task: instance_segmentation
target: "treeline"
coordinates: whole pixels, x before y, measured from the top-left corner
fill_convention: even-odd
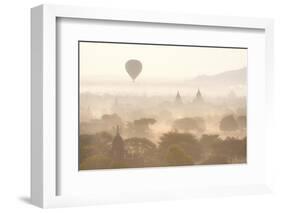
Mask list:
[[[79,166],[81,170],[99,169],[118,168],[132,168],[149,167],[172,166],[195,165],[225,164],[238,163],[246,163],[246,152],[247,142],[246,138],[240,139],[232,137],[228,137],[224,139],[220,138],[219,135],[208,135],[204,134],[199,138],[195,137],[195,135],[188,133],[182,133],[175,131],[166,133],[161,136],[158,144],[157,145],[148,139],[140,137],[131,137],[123,140],[124,148],[124,160],[121,162],[114,161],[112,157],[112,142],[114,138],[110,133],[102,131],[94,134],[80,135]]]
[[[163,123],[163,121],[159,121],[152,117],[146,117],[131,121],[127,122],[123,121],[121,117],[117,114],[105,114],[99,119],[93,119],[87,122],[81,122],[80,127],[80,134],[86,135],[87,134],[94,134],[97,132],[102,132],[104,131],[109,133],[114,134],[116,126],[120,126],[123,130],[123,134],[127,137],[140,137],[151,138],[154,133],[150,128],[152,126],[156,123]],[[208,123],[210,119],[201,117],[181,117],[183,118],[173,119],[169,121],[171,128],[180,132],[191,132],[201,134],[205,133],[208,126],[213,125]],[[216,131],[220,131],[223,135],[231,135],[238,131],[245,131],[247,126],[247,119],[245,115],[238,115],[230,114],[217,119],[219,121],[213,120],[219,124],[215,124]]]

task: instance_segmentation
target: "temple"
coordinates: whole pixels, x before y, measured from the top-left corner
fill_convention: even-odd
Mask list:
[[[175,100],[175,104],[179,105],[183,104],[179,91],[177,91],[177,94]]]
[[[202,95],[200,91],[200,89],[198,89],[197,92],[196,96],[193,101],[193,103],[198,104],[204,103],[204,101]]]
[[[121,136],[120,137],[119,126],[117,126],[116,133],[116,134],[113,140],[112,145],[112,158],[114,162],[122,162],[124,159],[124,142]]]

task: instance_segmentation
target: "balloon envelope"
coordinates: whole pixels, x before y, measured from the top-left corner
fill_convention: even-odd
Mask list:
[[[125,67],[127,72],[133,80],[135,80],[141,72],[142,68],[142,63],[138,60],[132,59],[127,61]]]

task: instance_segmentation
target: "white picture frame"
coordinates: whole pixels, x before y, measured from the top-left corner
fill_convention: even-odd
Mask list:
[[[67,6],[42,5],[31,9],[31,55],[32,59],[31,66],[31,172],[31,199],[32,203],[43,208],[69,206],[98,204],[100,203],[135,202],[146,200],[154,200],[177,199],[202,196],[213,196],[241,194],[248,194],[270,192],[270,182],[271,178],[270,167],[270,161],[265,161],[265,165],[259,170],[257,174],[263,173],[264,177],[253,184],[233,182],[232,186],[228,184],[206,187],[200,187],[194,183],[195,188],[178,188],[171,185],[165,188],[164,184],[161,190],[154,189],[153,194],[143,189],[143,192],[134,194],[133,190],[123,192],[121,197],[118,192],[106,192],[94,196],[88,195],[58,195],[59,174],[61,169],[58,165],[59,156],[57,143],[57,104],[58,100],[57,89],[59,83],[56,72],[57,68],[57,18],[72,19],[103,20],[138,23],[152,23],[156,25],[166,25],[170,26],[175,25],[187,26],[216,27],[230,30],[237,29],[263,30],[265,46],[264,59],[265,65],[263,73],[266,78],[261,80],[264,82],[265,87],[259,90],[265,95],[264,103],[265,111],[268,112],[264,117],[262,121],[265,132],[256,134],[262,134],[264,147],[270,146],[270,137],[273,101],[271,92],[273,91],[273,21],[269,19],[246,18],[236,17],[223,17],[196,15],[156,13],[143,11],[129,11],[106,9],[101,9]],[[175,174],[180,174],[183,168],[174,170]],[[261,152],[264,158],[269,155],[265,150]],[[256,78],[252,75],[248,75],[248,78]],[[135,173],[141,173],[138,171],[134,170]],[[175,175],[170,177],[175,179]]]

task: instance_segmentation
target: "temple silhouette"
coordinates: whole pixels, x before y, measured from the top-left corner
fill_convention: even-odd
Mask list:
[[[117,125],[116,130],[116,134],[112,142],[112,160],[116,162],[123,162],[124,158],[124,152],[125,154],[124,146],[124,142],[121,136],[120,135],[119,125],[118,127]]]
[[[204,103],[204,101],[203,97],[199,88],[198,89],[196,95],[192,102],[194,104],[200,104]],[[178,90],[175,98],[175,104],[178,105],[182,105],[183,103],[182,98],[179,91]]]
[[[199,87],[196,94],[196,95],[193,101],[194,104],[200,104],[204,103],[204,101],[201,93]]]
[[[178,90],[177,93],[175,100],[175,104],[180,105],[182,105],[183,104],[181,96]]]

